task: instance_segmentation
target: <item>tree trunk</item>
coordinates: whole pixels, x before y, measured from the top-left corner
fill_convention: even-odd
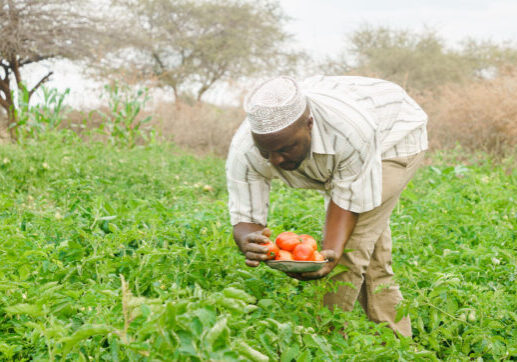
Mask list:
[[[209,86],[202,86],[199,91],[198,91],[196,100],[198,103],[201,102],[201,99],[203,95],[209,88]]]
[[[171,86],[173,90],[174,96],[174,102],[176,110],[179,110],[181,108],[180,105],[181,102],[179,98],[178,91],[177,87],[175,86]]]
[[[17,140],[17,136],[16,129],[17,119],[14,104],[11,104],[7,112],[8,116],[8,120],[7,125],[9,134],[12,141],[16,141]]]
[[[14,101],[11,92],[8,76],[6,74],[5,79],[0,79],[1,84],[0,85],[0,89],[4,96],[0,96],[0,104],[5,110],[7,114],[7,129],[12,140],[16,140],[16,134],[15,127],[17,120]]]

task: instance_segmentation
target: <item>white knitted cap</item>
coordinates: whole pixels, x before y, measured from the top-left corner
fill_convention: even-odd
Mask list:
[[[304,112],[306,108],[306,100],[295,80],[286,76],[280,76],[265,81],[254,88],[247,96],[244,102],[244,109],[247,114],[247,121],[249,122],[252,132],[258,134],[264,134],[277,132],[285,128],[295,122]]]

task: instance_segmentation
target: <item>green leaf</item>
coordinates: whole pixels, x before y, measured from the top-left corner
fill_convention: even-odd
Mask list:
[[[309,350],[307,349],[306,349],[298,356],[296,362],[308,362],[312,361],[312,356]]]
[[[10,314],[26,314],[31,316],[36,317],[44,315],[44,313],[41,306],[37,305],[29,304],[25,304],[21,303],[23,304],[12,305],[14,306],[5,307],[4,310],[5,311]]]
[[[258,306],[264,309],[268,309],[272,307],[275,303],[276,302],[272,299],[262,299],[258,301]]]
[[[256,298],[252,296],[244,291],[243,290],[232,287],[228,287],[223,290],[223,294],[227,297],[228,297],[241,300],[249,304],[252,304],[256,302]]]
[[[60,342],[64,344],[62,352],[65,357],[78,343],[95,335],[106,335],[114,330],[112,327],[105,325],[84,325],[76,331],[72,336],[61,339]]]
[[[328,274],[327,278],[330,279],[336,275],[340,274],[348,270],[349,269],[345,266],[341,264],[337,264],[332,271]]]
[[[255,362],[266,362],[270,360],[268,356],[258,351],[250,346],[245,342],[243,340],[239,340],[234,343],[234,346],[235,350],[245,357]]]
[[[281,354],[280,362],[288,362],[297,361],[297,357],[300,353],[300,347],[297,345],[295,345],[290,347],[285,351]]]
[[[246,307],[246,303],[244,301],[237,299],[221,297],[217,298],[217,305],[229,310],[232,314],[233,315],[238,315],[244,313],[244,308]]]
[[[220,349],[225,348],[229,343],[229,331],[227,327],[227,318],[223,317],[222,319],[218,320],[212,328],[205,334],[204,339],[206,343],[210,347],[212,351],[216,351]]]

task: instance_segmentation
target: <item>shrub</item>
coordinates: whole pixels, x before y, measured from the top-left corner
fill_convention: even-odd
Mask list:
[[[431,147],[437,149],[454,147],[458,143],[467,151],[484,151],[499,157],[503,156],[514,151],[517,144],[517,100],[514,95],[517,90],[517,72],[510,72],[506,75],[489,80],[472,81],[467,84],[450,84],[442,86],[434,94],[418,95],[414,96],[430,116],[428,128]]]
[[[205,103],[195,103],[191,105],[184,103],[179,103],[161,102],[154,107],[154,112],[158,121],[154,122],[153,126],[159,130],[165,140],[171,140],[179,146],[193,151],[199,154],[204,153],[210,153],[222,157],[226,156],[233,135],[240,124],[244,120],[245,116],[244,112],[241,107],[221,107],[212,105]]]

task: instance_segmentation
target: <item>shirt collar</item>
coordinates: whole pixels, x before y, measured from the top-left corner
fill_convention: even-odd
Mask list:
[[[311,132],[311,158],[313,153],[322,154],[335,154],[335,149],[333,143],[333,136],[327,132],[324,122],[316,113],[311,110],[311,114],[313,118],[313,126]]]

